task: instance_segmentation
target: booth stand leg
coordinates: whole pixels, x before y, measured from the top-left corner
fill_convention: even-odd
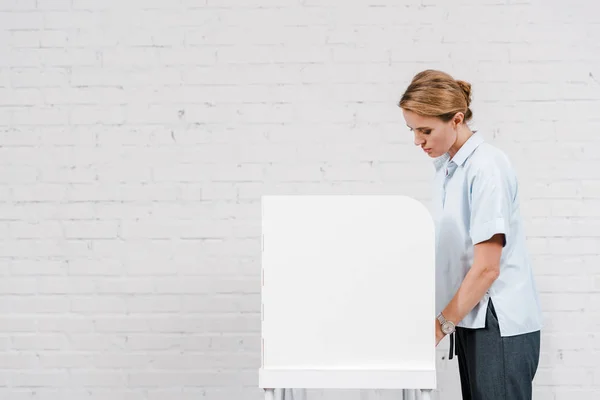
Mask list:
[[[432,390],[430,389],[423,389],[425,390],[421,390],[421,396],[422,400],[432,400]]]
[[[275,399],[274,392],[276,390],[272,389],[265,389],[265,400],[273,400]]]

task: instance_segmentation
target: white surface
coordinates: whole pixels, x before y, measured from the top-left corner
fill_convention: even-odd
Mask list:
[[[263,367],[260,374],[260,387],[334,387],[339,388],[362,387],[431,387],[435,386],[434,309],[434,226],[427,209],[414,199],[402,196],[266,196],[262,198],[263,265]]]

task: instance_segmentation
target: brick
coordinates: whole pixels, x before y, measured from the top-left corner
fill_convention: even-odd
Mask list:
[[[10,45],[14,48],[29,48],[27,47],[36,48],[40,48],[41,39],[40,41],[41,35],[39,31],[31,30],[27,31],[16,31],[10,32]]]
[[[117,260],[108,258],[106,259],[93,259],[79,258],[77,259],[69,260],[68,265],[66,269],[71,276],[118,276],[123,274],[124,270],[122,262]],[[98,247],[103,248],[95,244],[94,248]],[[98,243],[105,242],[103,241]]]
[[[35,223],[13,221],[9,224],[9,228],[11,236],[18,239],[29,238],[54,238],[63,236],[63,231],[60,223],[56,221],[47,221]]]
[[[12,275],[19,276],[25,275],[44,276],[63,275],[67,270],[67,264],[65,261],[47,260],[25,259],[11,260],[11,266],[10,270]]]
[[[18,10],[34,11],[36,8],[36,0],[4,0],[0,5],[0,10],[5,11],[10,11],[12,12]]]
[[[49,67],[45,68],[37,66],[36,67],[24,68],[11,68],[10,72],[6,72],[6,79],[9,79],[11,84],[15,88],[34,88],[59,87],[68,85],[69,79],[69,73],[67,67]]]
[[[91,333],[95,331],[94,321],[84,316],[62,315],[41,315],[36,318],[36,326],[39,331],[44,332],[53,333],[69,332],[70,334]]]
[[[39,371],[31,372],[33,371],[14,372],[10,374],[10,379],[13,387],[19,388],[20,387],[33,387],[37,386],[50,387],[63,387],[67,386],[68,379],[68,375],[61,371],[55,371]]]
[[[70,373],[70,385],[78,385],[94,387],[100,386],[101,387],[114,387],[116,388],[121,387],[126,384],[127,380],[123,373],[117,370],[110,371],[78,369]]]
[[[90,168],[80,167],[62,167],[64,168],[52,169],[43,169],[40,174],[39,181],[52,184],[59,183],[92,183],[98,180],[96,171]]]
[[[13,335],[11,348],[15,350],[33,351],[38,350],[63,350],[67,348],[68,342],[64,334],[50,334],[29,333],[25,334]]]
[[[75,10],[60,10],[58,11],[48,11],[43,14],[44,18],[43,25],[44,29],[100,29],[108,24],[111,15],[106,11],[100,11],[90,12]]]
[[[28,317],[11,317],[7,316],[0,319],[0,326],[2,326],[3,331],[8,333],[9,331],[11,334],[18,333],[32,333],[36,332],[37,328],[37,322]]]
[[[124,297],[107,295],[105,296],[72,296],[70,299],[70,305],[69,307],[72,312],[79,313],[87,313],[91,314],[98,313],[119,313],[126,309],[126,301]]]
[[[118,223],[114,221],[83,221],[73,221],[65,222],[63,226],[64,226],[65,237],[69,238],[80,239],[109,238],[113,238],[117,236],[118,229]]]
[[[68,125],[69,117],[69,110],[65,107],[35,107],[34,108],[24,107],[15,108],[12,114],[12,120],[13,124],[21,126],[59,125],[61,126]]]
[[[332,51],[322,46],[317,46],[301,47],[297,46],[289,47],[285,45],[266,45],[262,46],[244,46],[240,48],[236,46],[225,46],[221,49],[217,50],[215,60],[221,63],[232,64],[267,64],[271,63],[284,64],[289,63],[293,64],[300,63],[324,63],[331,59],[330,55]],[[334,51],[334,58],[337,54]]]
[[[216,63],[218,50],[214,48],[193,47],[191,48],[179,49],[161,48],[158,52],[157,56],[160,63],[165,66],[198,65],[212,65]]]
[[[96,333],[89,334],[85,333],[80,333],[76,334],[72,334],[70,340],[70,349],[82,351],[107,350],[119,351],[125,348],[125,344],[127,341],[127,337],[123,335],[100,334]]]
[[[3,29],[12,30],[18,29],[21,30],[40,30],[43,26],[43,21],[44,14],[32,10],[36,8],[33,1],[3,1],[0,13],[0,25]]]

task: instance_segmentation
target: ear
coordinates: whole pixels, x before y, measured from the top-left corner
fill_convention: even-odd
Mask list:
[[[464,113],[460,112],[457,112],[454,117],[453,119],[453,123],[455,127],[459,125],[463,122],[464,118]]]

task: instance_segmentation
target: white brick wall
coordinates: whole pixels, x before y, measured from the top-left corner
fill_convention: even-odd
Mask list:
[[[464,0],[460,1],[336,0],[0,0],[0,337],[0,398],[10,400],[122,400],[261,399],[262,392],[256,389],[259,354],[260,195],[264,193],[397,193],[411,195],[429,204],[430,161],[415,149],[396,103],[411,77],[423,68],[440,68],[473,84],[474,128],[509,153],[519,173],[524,217],[546,317],[541,364],[535,384],[536,400],[597,399],[600,392],[600,255],[600,157],[597,150],[600,140],[600,12],[593,1]],[[459,399],[456,361],[445,361],[445,342],[439,352],[440,399]],[[400,398],[397,391],[308,391],[308,399],[372,400]]]

